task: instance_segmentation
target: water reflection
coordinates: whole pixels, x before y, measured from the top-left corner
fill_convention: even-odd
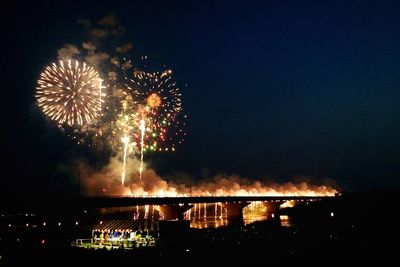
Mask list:
[[[184,219],[190,220],[190,227],[202,229],[203,228],[216,228],[228,225],[227,212],[226,208],[223,207],[222,203],[196,203],[194,207],[187,211],[184,215]],[[282,226],[287,227],[292,226],[292,223],[290,219],[287,215],[280,215],[279,218],[276,218],[277,215],[268,213],[267,207],[261,202],[252,202],[243,209],[243,222],[245,225],[250,224],[257,221],[269,220],[274,219],[279,219]]]
[[[227,210],[223,207],[222,203],[196,203],[193,208],[184,213],[184,219],[190,220],[190,227],[195,228],[217,228],[228,224],[227,217]]]
[[[227,210],[222,203],[195,203],[193,207],[184,213],[183,220],[190,220],[190,227],[202,229],[203,228],[216,228],[228,225],[228,221]],[[270,209],[268,212],[268,205],[262,202],[251,202],[249,205],[243,208],[243,224],[247,225],[257,221],[270,220],[276,220],[280,222],[281,226],[285,227],[289,227],[293,225],[292,219],[286,215],[281,215],[275,214]],[[139,219],[164,220],[164,214],[159,211],[160,207],[156,205],[147,205],[145,206],[137,206],[133,208],[129,208],[129,212],[133,212],[133,219]],[[289,207],[294,204],[287,202],[282,204],[281,207]],[[113,214],[115,214],[116,210],[112,208]],[[120,208],[118,211],[122,211]]]
[[[286,227],[288,227],[293,226],[293,222],[290,220],[289,216],[285,215],[280,215],[280,218],[281,226]]]
[[[267,218],[267,209],[265,205],[264,206],[262,202],[251,202],[250,204],[243,209],[243,220],[245,225],[258,221],[266,220]]]

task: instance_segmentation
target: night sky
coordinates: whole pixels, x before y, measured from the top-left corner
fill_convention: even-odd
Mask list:
[[[147,55],[155,62],[172,68],[183,93],[183,107],[189,116],[188,137],[176,153],[147,156],[150,165],[162,175],[171,176],[178,172],[186,172],[197,180],[220,173],[235,173],[250,179],[288,181],[299,175],[311,176],[317,182],[328,176],[346,190],[390,189],[399,187],[400,154],[400,1],[254,1],[217,1],[180,1],[186,3],[143,1],[66,1],[62,1],[14,4],[2,7],[2,57],[1,70],[2,164],[1,187],[3,195],[40,194],[72,194],[76,189],[76,184],[68,174],[68,164],[78,157],[94,157],[55,128],[35,105],[34,94],[37,78],[44,66],[57,59],[57,50],[65,43],[79,43],[83,41],[76,33],[80,27],[76,22],[78,18],[88,18],[95,21],[113,12],[126,29],[125,39],[133,44],[132,55]]]

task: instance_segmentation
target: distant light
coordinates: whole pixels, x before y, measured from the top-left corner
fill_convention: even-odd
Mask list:
[[[61,226],[61,222],[60,223],[59,221],[58,226]]]
[[[276,217],[274,216],[276,215],[272,214],[272,218]]]
[[[187,249],[184,251],[188,252],[191,250]]]
[[[28,216],[28,214],[25,214],[25,216]]]
[[[76,220],[75,225],[78,225],[78,221],[77,222]]]
[[[281,215],[278,217],[282,220],[287,220],[290,218],[286,215]]]
[[[41,239],[41,244],[46,244],[44,243],[46,242],[44,238],[42,241]]]
[[[46,226],[46,222],[43,222],[43,226]]]
[[[334,217],[334,212],[331,212],[330,215],[332,217]]]
[[[29,225],[29,223],[26,223],[26,227],[30,226]]]
[[[84,213],[87,213],[87,210],[84,210]]]
[[[102,222],[104,221],[100,221],[100,224],[104,223]]]
[[[9,224],[8,223],[8,227],[11,227],[13,225]]]

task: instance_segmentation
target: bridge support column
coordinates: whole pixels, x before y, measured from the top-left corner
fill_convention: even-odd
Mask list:
[[[226,202],[228,203],[222,203],[223,207],[227,209],[227,216],[228,224],[231,225],[235,224],[235,225],[239,224],[239,225],[243,224],[243,214],[242,212],[243,208],[250,204],[250,202],[239,202],[235,203],[231,202]]]
[[[266,208],[266,213],[267,219],[279,219],[279,210],[281,203],[282,205],[284,201],[277,200],[279,201],[268,201],[262,202],[263,204]]]
[[[183,214],[188,210],[194,206],[190,204],[185,204],[183,205],[160,205],[159,208],[160,212],[163,214],[164,218],[164,220],[183,220]]]

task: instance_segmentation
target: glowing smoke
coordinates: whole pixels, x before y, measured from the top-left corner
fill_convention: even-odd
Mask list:
[[[132,44],[128,43],[126,44],[125,44],[116,48],[116,51],[120,53],[125,53],[132,49],[133,45],[132,47]]]
[[[106,53],[102,52],[98,53],[90,53],[85,57],[85,61],[90,65],[96,67],[98,67],[100,64],[101,63],[109,59],[110,56]]]
[[[96,47],[92,42],[88,41],[89,42],[83,42],[82,45],[83,48],[89,50],[89,51],[93,51],[97,48]]]
[[[101,28],[95,28],[91,30],[90,31],[91,36],[95,37],[93,38],[97,38],[99,39],[107,37],[109,35],[109,31]]]
[[[190,185],[182,183],[169,182],[158,176],[154,170],[144,168],[142,175],[143,179],[139,179],[138,169],[141,163],[138,159],[131,158],[127,161],[125,187],[121,186],[121,176],[122,163],[120,159],[116,158],[111,158],[110,163],[98,172],[84,164],[80,164],[80,168],[81,178],[87,195],[115,195],[138,196],[255,196],[259,195],[268,196],[282,196],[286,195],[295,196],[333,196],[337,191],[333,187],[326,185],[314,185],[304,182],[295,183],[291,182],[281,183],[283,184],[273,183],[268,184],[257,181],[253,181],[243,178],[238,175],[217,175],[211,181]]]
[[[72,59],[81,52],[79,50],[75,45],[70,44],[66,44],[61,48],[57,50],[59,59],[64,60],[68,60]]]

